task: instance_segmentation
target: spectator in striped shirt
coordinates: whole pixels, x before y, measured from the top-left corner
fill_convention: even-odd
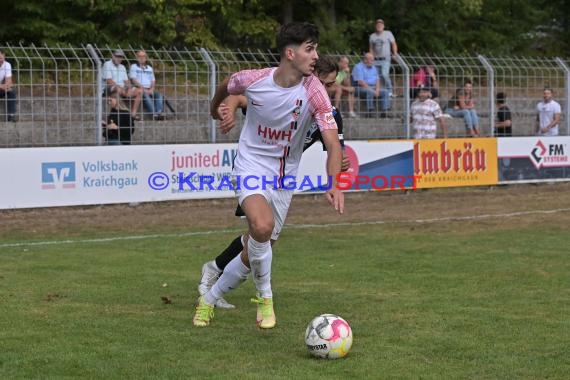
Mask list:
[[[436,138],[437,132],[437,125],[438,121],[443,132],[443,138],[447,138],[447,127],[444,115],[438,103],[430,98],[431,92],[429,87],[421,85],[419,88],[419,94],[417,99],[412,103],[411,110],[411,121],[415,132],[414,137],[416,139],[431,139]]]

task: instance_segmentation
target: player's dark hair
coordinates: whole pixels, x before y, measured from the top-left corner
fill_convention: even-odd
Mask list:
[[[339,68],[337,61],[337,60],[329,56],[320,56],[315,65],[315,72],[319,75],[328,74],[332,72],[337,72],[338,74]]]
[[[277,36],[277,47],[281,55],[283,55],[286,47],[290,45],[300,45],[305,42],[312,43],[318,43],[319,33],[317,26],[307,22],[292,22],[282,26]]]

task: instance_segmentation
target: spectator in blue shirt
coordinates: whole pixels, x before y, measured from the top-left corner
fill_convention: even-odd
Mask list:
[[[356,95],[357,96],[362,99],[366,99],[367,112],[366,117],[373,117],[376,111],[375,100],[379,98],[380,100],[380,117],[386,117],[386,112],[390,107],[390,96],[388,90],[381,88],[380,80],[378,72],[374,64],[374,56],[370,53],[366,53],[363,58],[362,61],[354,66],[352,73],[353,86],[355,87]]]
[[[163,102],[163,97],[161,93],[155,90],[156,81],[153,69],[147,62],[147,53],[143,50],[141,50],[136,53],[137,63],[131,65],[129,72],[129,77],[134,86],[142,89],[143,102],[146,109],[152,113],[155,120],[162,120]]]

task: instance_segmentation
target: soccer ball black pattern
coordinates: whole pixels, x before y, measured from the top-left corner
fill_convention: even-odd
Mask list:
[[[342,318],[333,314],[322,314],[312,320],[307,327],[305,334],[305,342],[308,350],[311,355],[321,358],[335,359],[343,357],[347,355],[352,345],[352,331],[349,324]]]

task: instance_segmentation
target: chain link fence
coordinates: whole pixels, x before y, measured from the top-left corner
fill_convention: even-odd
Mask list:
[[[365,101],[357,98],[355,105],[356,117],[348,117],[347,98],[342,98],[341,109],[344,115],[345,139],[403,139],[413,135],[410,125],[410,105],[413,100],[414,74],[421,67],[431,66],[435,69],[437,93],[436,100],[444,107],[466,80],[471,80],[482,135],[492,137],[496,111],[495,96],[497,92],[504,92],[513,115],[513,134],[519,136],[535,134],[536,108],[545,87],[553,88],[555,98],[562,106],[561,134],[568,136],[570,123],[568,100],[570,96],[570,61],[557,58],[499,57],[470,56],[460,57],[428,55],[401,55],[393,59],[390,72],[394,89],[389,109],[385,114],[366,118]],[[136,46],[21,46],[9,45],[0,47],[11,65],[17,100],[15,122],[5,121],[8,114],[8,101],[0,97],[0,147],[59,146],[95,145],[106,143],[101,136],[101,123],[108,111],[102,93],[101,67],[118,47],[127,55],[123,63],[128,71],[130,65],[136,62],[135,53],[143,48]],[[209,115],[209,101],[218,82],[233,72],[243,69],[276,66],[280,56],[273,51],[249,50],[208,50],[201,48],[173,49],[144,47],[156,77],[156,90],[162,93],[165,99],[165,120],[157,120],[143,110],[133,138],[133,144],[228,142],[238,141],[239,127],[225,135],[221,135]],[[462,119],[450,118],[448,122],[451,137],[467,136]],[[362,57],[347,54],[351,69]],[[339,59],[342,54],[332,54]]]

